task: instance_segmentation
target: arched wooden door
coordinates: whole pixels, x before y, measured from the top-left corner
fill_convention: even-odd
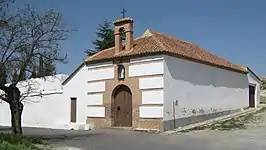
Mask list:
[[[113,97],[114,99],[112,107],[114,126],[129,127],[133,126],[132,125],[132,95],[130,90],[127,86],[123,85],[120,85],[115,89]]]

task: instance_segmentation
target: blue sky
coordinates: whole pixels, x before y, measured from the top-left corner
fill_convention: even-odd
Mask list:
[[[20,6],[26,3],[30,4],[38,10],[44,10],[52,8],[60,12],[63,16],[65,22],[69,25],[78,29],[68,40],[61,43],[61,49],[63,54],[68,53],[68,64],[58,65],[57,69],[59,73],[69,74],[79,65],[86,56],[84,52],[86,48],[93,48],[91,41],[96,38],[95,33],[97,26],[105,20],[113,21],[121,17],[120,13],[123,7],[128,11],[127,15],[131,17],[135,20],[134,29],[134,36],[138,37],[148,28],[186,40],[196,44],[205,49],[234,63],[245,65],[250,67],[258,76],[266,76],[266,8],[266,1],[260,0],[194,0],[166,0],[162,1],[140,0],[112,0],[110,1],[96,0],[17,0],[16,6]]]

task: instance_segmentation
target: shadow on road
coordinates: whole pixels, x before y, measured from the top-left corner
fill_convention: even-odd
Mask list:
[[[50,135],[26,135],[32,137],[39,138],[46,141],[53,141],[55,142],[67,140],[72,140],[80,138],[87,138],[93,136],[100,136],[105,134],[103,133],[87,133],[83,134],[66,134]]]
[[[41,128],[27,127],[23,127],[23,135],[25,136],[37,138],[42,139],[48,141],[55,141],[55,142],[63,140],[70,140],[80,138],[85,138],[93,136],[100,136],[106,134],[103,132],[94,132],[90,131],[74,130],[69,130],[55,129]],[[12,132],[12,128],[7,126],[0,126],[0,133],[10,133]]]

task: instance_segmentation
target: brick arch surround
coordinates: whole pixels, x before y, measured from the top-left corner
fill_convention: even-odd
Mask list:
[[[118,68],[116,64],[118,63],[114,63],[115,75],[113,80],[106,80],[106,90],[104,94],[104,103],[106,107],[106,118],[108,121],[106,122],[109,122],[109,126],[113,126],[113,122],[112,115],[111,106],[114,100],[112,94],[116,87],[117,87],[120,85],[124,85],[128,87],[131,91],[132,95],[132,127],[134,128],[138,128],[139,124],[138,125],[139,119],[139,107],[141,104],[141,93],[138,88],[139,87],[139,83],[138,78],[129,78],[128,75],[128,68],[129,64],[130,63],[126,62],[122,64],[125,66],[125,79],[119,81],[117,78],[117,70]]]
[[[105,80],[105,92],[103,92],[103,106],[105,106],[105,118],[87,118],[87,123],[89,124],[93,124],[95,129],[96,128],[104,128],[113,127],[113,123],[111,106],[113,101],[113,92],[117,86],[121,85],[125,85],[126,86],[131,90],[132,96],[132,129],[142,128],[143,129],[157,129],[162,131],[162,119],[147,119],[139,118],[139,106],[141,106],[142,99],[141,92],[139,89],[139,77],[129,77],[128,75],[129,61],[124,61],[123,64],[125,68],[125,79],[123,80],[118,80],[117,76],[117,72],[118,66],[116,65],[120,62],[115,62],[113,63],[114,71],[114,78],[112,79]]]

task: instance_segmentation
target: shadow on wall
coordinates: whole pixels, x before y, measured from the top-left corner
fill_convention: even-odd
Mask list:
[[[235,72],[206,65],[182,59],[177,59],[169,57],[167,57],[166,64],[167,69],[169,72],[171,77],[175,80],[179,80],[188,82],[194,85],[200,85],[207,86],[220,87],[235,88],[239,88],[243,89],[248,88],[248,84],[249,82],[246,74],[239,73]]]

